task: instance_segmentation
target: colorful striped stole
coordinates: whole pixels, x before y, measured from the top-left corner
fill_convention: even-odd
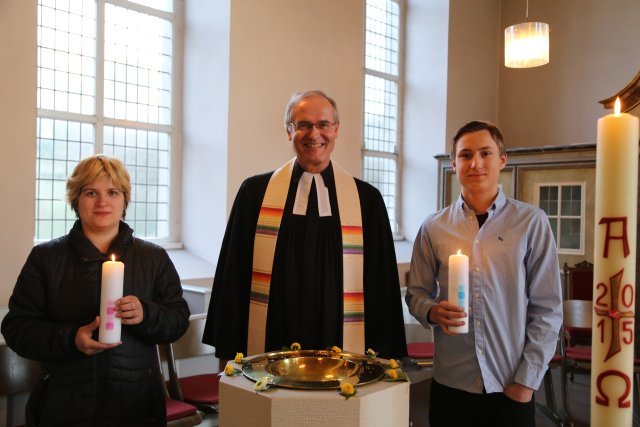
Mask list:
[[[247,354],[252,355],[264,352],[266,339],[266,325],[271,277],[278,234],[295,162],[295,157],[273,173],[267,187],[259,214],[254,243],[252,277],[250,301]],[[359,197],[354,178],[336,163],[332,162],[335,180],[342,235],[343,257],[343,343],[334,343],[341,346],[346,350],[361,353],[365,352],[364,331],[363,255],[363,245],[362,222]]]

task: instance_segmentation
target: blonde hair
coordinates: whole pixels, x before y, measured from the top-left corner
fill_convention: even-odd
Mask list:
[[[97,154],[88,157],[80,161],[74,169],[72,174],[67,180],[67,200],[79,219],[78,205],[81,193],[84,187],[103,177],[107,177],[111,179],[114,186],[118,188],[123,192],[124,198],[124,209],[122,217],[124,219],[131,195],[131,188],[130,177],[124,165],[119,159],[101,154]]]

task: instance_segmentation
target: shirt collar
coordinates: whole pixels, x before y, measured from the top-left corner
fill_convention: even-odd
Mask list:
[[[488,210],[489,216],[490,217],[498,211],[503,208],[506,203],[506,197],[501,187],[498,187],[498,191],[497,195],[492,204]],[[464,200],[461,193],[456,203],[457,209],[462,209],[465,213],[472,210]]]
[[[304,171],[296,160],[294,167],[292,185],[296,185],[296,195],[293,208],[293,214],[305,216],[307,211],[309,195],[312,183],[315,182],[318,211],[320,217],[332,216],[330,201],[329,196],[329,191],[325,179],[332,183],[332,171],[331,164],[320,173],[312,174]]]

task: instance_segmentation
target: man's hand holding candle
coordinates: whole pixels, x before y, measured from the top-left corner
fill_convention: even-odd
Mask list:
[[[467,313],[463,312],[463,307],[454,305],[444,300],[432,306],[428,313],[427,319],[429,323],[440,325],[443,332],[448,335],[454,336],[459,334],[456,332],[452,332],[449,327],[461,326],[465,325],[465,320],[459,320],[467,317]]]

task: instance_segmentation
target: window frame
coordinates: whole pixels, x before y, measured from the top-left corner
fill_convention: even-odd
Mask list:
[[[551,182],[535,183],[534,196],[534,202],[535,206],[540,207],[540,187],[556,187],[558,190],[558,215],[552,216],[557,219],[556,242],[557,254],[566,255],[585,255],[585,249],[586,203],[586,181],[568,181],[564,182]],[[572,216],[562,215],[561,211],[562,195],[562,187],[574,187],[578,185],[581,189],[580,214],[580,247],[577,249],[561,248],[561,221],[563,218],[568,219],[578,219],[575,215]]]
[[[180,224],[181,202],[181,164],[183,144],[183,89],[182,84],[184,53],[184,1],[172,0],[174,12],[166,12],[126,0],[95,0],[96,6],[95,86],[95,110],[93,115],[46,109],[36,106],[36,119],[48,119],[70,121],[94,125],[94,153],[104,152],[104,126],[124,127],[130,129],[155,131],[169,134],[170,143],[169,147],[169,185],[168,218],[167,222],[168,236],[163,238],[142,237],[167,249],[182,249]],[[104,48],[105,34],[105,9],[108,4],[172,21],[171,116],[171,123],[167,125],[155,124],[105,117],[104,112],[104,76],[105,54]],[[34,234],[34,245],[50,239],[37,239]],[[36,174],[36,186],[39,178]],[[37,157],[33,160],[38,161]]]
[[[396,168],[395,193],[395,218],[390,218],[390,222],[394,240],[403,240],[404,236],[400,234],[402,211],[402,165],[403,119],[404,102],[405,68],[406,14],[406,0],[388,0],[398,4],[399,10],[398,55],[398,76],[366,68],[366,17],[367,0],[364,4],[364,12],[365,20],[363,44],[363,76],[362,121],[363,137],[361,147],[361,170],[365,176],[365,157],[375,157],[395,160]],[[395,153],[391,153],[384,151],[366,149],[364,136],[366,129],[366,112],[365,83],[367,75],[395,82],[397,86],[397,104]]]

